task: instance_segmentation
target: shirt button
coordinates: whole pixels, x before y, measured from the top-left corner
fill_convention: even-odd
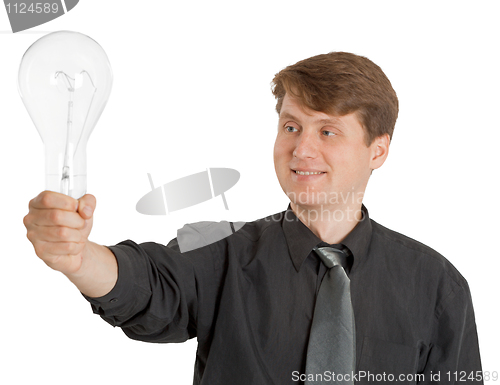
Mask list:
[[[111,303],[115,303],[119,300],[116,298],[111,299],[109,302]]]

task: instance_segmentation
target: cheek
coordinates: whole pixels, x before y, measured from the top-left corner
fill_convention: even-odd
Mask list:
[[[340,146],[333,149],[327,153],[328,163],[338,172],[344,172],[349,175],[359,174],[360,171],[368,168],[370,156],[368,151],[360,151],[359,147],[355,146]]]
[[[285,180],[285,169],[286,171],[288,161],[287,161],[285,152],[281,142],[277,139],[275,143],[273,154],[274,163],[274,167],[277,178],[280,184],[284,189],[283,184]]]
[[[279,179],[280,161],[282,158],[280,155],[279,151],[279,147],[275,144],[273,155],[274,165],[274,167],[278,177]]]
[[[288,153],[290,152],[287,147],[287,142],[281,139],[279,135],[278,136],[275,142],[274,149],[274,161],[275,165],[279,165],[280,163],[287,162],[288,160]]]
[[[360,176],[369,173],[370,155],[368,151],[353,151],[350,155],[346,160],[346,167],[353,176]]]

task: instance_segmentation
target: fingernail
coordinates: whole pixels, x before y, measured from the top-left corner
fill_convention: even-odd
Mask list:
[[[91,207],[87,206],[86,205],[83,209],[83,211],[87,216],[91,216],[92,215],[92,211]]]

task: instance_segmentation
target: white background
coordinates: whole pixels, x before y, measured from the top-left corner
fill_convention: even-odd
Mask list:
[[[69,14],[24,33],[11,34],[6,12],[0,9],[0,95],[1,239],[0,278],[2,350],[0,382],[7,384],[91,384],[118,383],[191,384],[196,342],[167,345],[149,344],[133,341],[91,313],[89,305],[65,277],[45,266],[35,255],[22,222],[29,201],[44,188],[43,144],[18,95],[16,80],[20,60],[27,47],[47,32],[67,29],[85,33],[99,42],[108,54],[115,75],[113,93],[88,145],[88,191],[98,198],[92,241],[112,245],[124,239],[167,243],[184,223],[202,220],[252,220],[286,209],[287,201],[276,180],[271,157],[277,121],[270,84],[274,74],[287,65],[316,54],[342,50],[364,55],[380,65],[391,81],[400,99],[400,113],[387,163],[372,175],[365,202],[374,220],[437,249],[457,267],[469,282],[474,302],[484,371],[500,371],[498,317],[499,272],[498,229],[498,166],[500,86],[499,27],[496,2],[441,2],[419,1],[412,6],[400,1],[256,1],[142,2],[82,0]],[[147,173],[151,173],[156,186],[209,167],[230,167],[241,172],[240,182],[225,194],[230,210],[226,211],[220,198],[166,216],[152,217],[137,214],[135,204],[150,188]]]

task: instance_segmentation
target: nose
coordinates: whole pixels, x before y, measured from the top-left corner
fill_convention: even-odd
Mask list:
[[[318,144],[315,137],[314,133],[307,132],[303,132],[297,139],[296,147],[293,152],[293,156],[300,159],[315,158],[317,155]]]

